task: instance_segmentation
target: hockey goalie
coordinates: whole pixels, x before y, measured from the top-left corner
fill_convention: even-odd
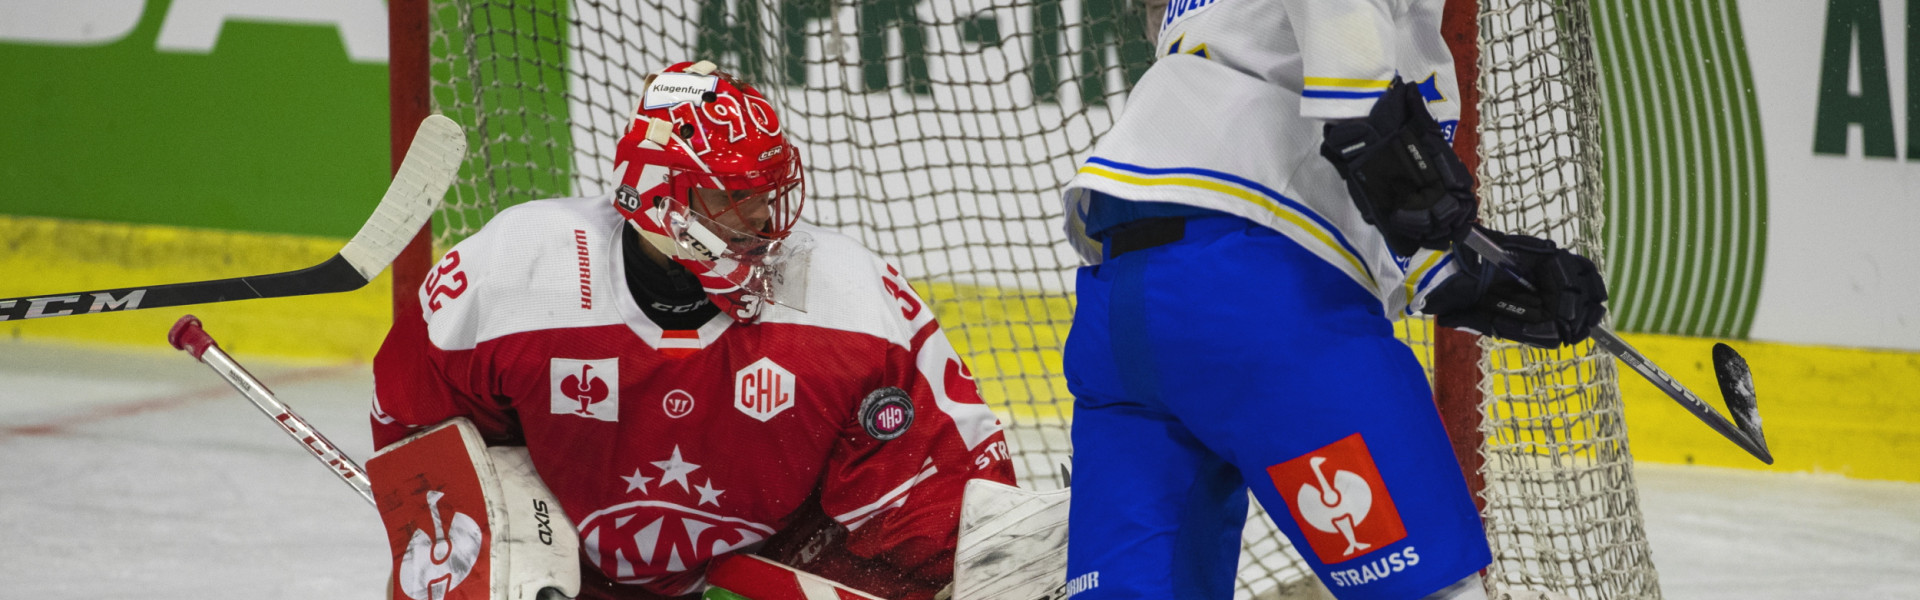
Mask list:
[[[692,597],[707,591],[710,575],[763,583],[765,566],[795,581],[891,600],[928,600],[951,584],[963,489],[971,482],[1015,482],[1000,424],[928,308],[898,271],[848,237],[797,223],[805,196],[801,158],[765,97],[743,82],[704,62],[676,64],[651,75],[629,130],[616,149],[617,190],[605,196],[536,201],[509,208],[444,255],[419,291],[421,317],[398,319],[374,362],[373,440],[383,450],[368,464],[393,551],[392,599],[576,597],[633,600]]]

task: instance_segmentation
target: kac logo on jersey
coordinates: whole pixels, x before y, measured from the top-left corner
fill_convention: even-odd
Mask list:
[[[1362,437],[1356,433],[1289,461],[1269,467],[1268,472],[1282,497],[1292,499],[1288,507],[1317,557],[1323,564],[1334,564],[1357,558],[1406,538],[1404,526]]]
[[[762,358],[736,373],[735,390],[735,407],[745,414],[758,420],[765,422],[795,405],[795,378],[790,371],[767,358]]]
[[[773,534],[774,529],[765,525],[691,509],[668,502],[636,501],[610,507],[596,512],[584,519],[580,528],[583,556],[616,582],[627,584],[643,584],[652,590],[674,595],[691,589],[703,580],[706,564],[713,559],[760,542]]]
[[[567,414],[610,422],[618,422],[619,390],[618,358],[583,360],[553,358],[550,364],[550,405],[552,414]]]

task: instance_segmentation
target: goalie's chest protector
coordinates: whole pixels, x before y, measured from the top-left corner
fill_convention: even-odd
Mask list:
[[[872,276],[878,260],[868,253],[843,251],[852,242],[817,230],[807,314],[774,307],[759,324],[740,325],[721,315],[693,331],[664,331],[638,311],[618,264],[620,218],[600,199],[569,199],[524,205],[502,214],[485,230],[450,252],[422,293],[434,345],[451,356],[467,352],[469,388],[506,404],[517,419],[535,465],[581,533],[583,555],[611,579],[670,593],[699,582],[700,566],[716,555],[755,545],[772,535],[825,482],[837,438],[860,430],[862,400],[915,368],[906,350],[911,324],[883,293],[883,285],[847,285]],[[460,299],[436,290],[465,287]],[[902,464],[904,480],[921,467]],[[856,323],[880,324],[862,331]]]

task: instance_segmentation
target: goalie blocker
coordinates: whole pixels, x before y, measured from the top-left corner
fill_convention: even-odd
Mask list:
[[[536,475],[525,447],[486,447],[476,429],[465,419],[455,419],[383,448],[366,464],[376,503],[387,531],[393,559],[389,595],[390,600],[541,600],[576,597],[580,589],[579,538],[549,490]]]

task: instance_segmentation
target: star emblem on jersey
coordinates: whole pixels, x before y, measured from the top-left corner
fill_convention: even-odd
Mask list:
[[[632,476],[622,476],[621,479],[627,482],[628,486],[625,491],[630,492],[637,490],[644,494],[648,492],[646,487],[653,479],[644,476],[640,469],[636,468]]]
[[[552,414],[564,414],[610,422],[617,422],[619,403],[618,358],[584,360],[553,358],[550,362],[550,405]]]
[[[692,487],[687,479],[687,475],[701,467],[683,460],[680,448],[676,445],[669,460],[650,463],[655,467],[662,469],[663,473],[659,479],[662,489],[669,483],[679,484],[683,490],[691,491]]]
[[[1318,559],[1325,564],[1335,564],[1362,556],[1404,539],[1408,535],[1361,434],[1355,434],[1286,462],[1271,466],[1267,470],[1282,497],[1294,499],[1288,507]]]
[[[718,497],[726,492],[712,487],[710,480],[695,488],[700,495],[699,505],[712,504],[716,507],[719,507]]]
[[[760,542],[775,532],[770,526],[730,516],[720,510],[725,490],[717,488],[712,478],[703,478],[697,486],[689,476],[704,467],[688,461],[677,444],[667,459],[650,462],[621,479],[627,483],[627,492],[639,491],[649,497],[621,502],[592,513],[579,524],[584,556],[617,582],[644,585],[649,589],[667,595],[682,595],[704,583],[704,570],[699,567],[713,558]],[[657,479],[645,476],[659,470]],[[647,483],[659,483],[648,490]],[[681,491],[669,493],[676,485]]]
[[[762,358],[737,372],[734,388],[735,398],[734,406],[741,412],[762,422],[766,422],[795,405],[795,378],[790,371],[767,358]]]

